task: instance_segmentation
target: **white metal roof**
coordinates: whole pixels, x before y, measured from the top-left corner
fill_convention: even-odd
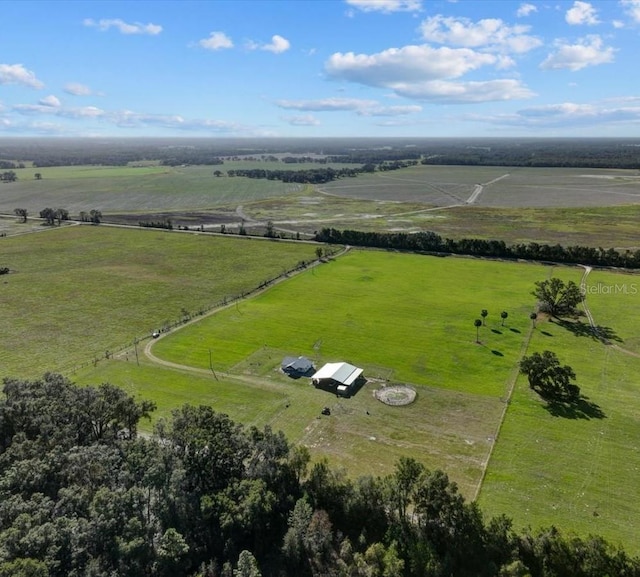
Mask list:
[[[331,379],[348,386],[354,383],[357,378],[362,374],[363,370],[343,361],[338,363],[327,363],[312,376],[313,379]]]

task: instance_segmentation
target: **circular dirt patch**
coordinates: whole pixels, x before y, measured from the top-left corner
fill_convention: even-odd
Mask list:
[[[410,404],[416,399],[416,391],[411,387],[403,385],[395,385],[393,386],[384,387],[375,391],[374,394],[377,399],[385,404],[393,406],[401,406]]]

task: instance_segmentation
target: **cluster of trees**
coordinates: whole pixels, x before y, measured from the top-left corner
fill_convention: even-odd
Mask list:
[[[479,139],[475,141],[455,141],[443,142],[433,154],[426,154],[421,163],[427,165],[472,165],[495,166],[611,168],[630,169],[640,168],[637,152],[637,143],[630,140],[608,139],[510,139]]]
[[[157,228],[169,230],[173,230],[173,223],[171,219],[166,219],[159,221],[139,221],[139,226],[142,227],[153,228]]]
[[[18,180],[17,174],[12,170],[8,170],[10,171],[5,171],[1,173],[0,174],[0,181],[2,182],[9,183],[14,182]]]
[[[63,220],[64,221],[69,220],[69,211],[65,209],[61,208],[54,209],[48,207],[42,210],[41,210],[39,214],[40,218],[44,219],[47,225],[53,226],[57,220],[59,226]],[[26,223],[26,213],[24,216],[24,220]]]
[[[414,233],[398,232],[394,233],[348,230],[338,230],[331,228],[325,228],[316,233],[315,239],[319,242],[421,252],[446,253],[498,258],[518,259],[555,262],[560,263],[629,268],[640,268],[640,250],[620,252],[612,248],[607,249],[576,245],[567,247],[535,243],[520,243],[509,245],[500,240],[470,239],[465,238],[456,240],[442,237],[436,233],[429,231]]]
[[[430,471],[411,458],[401,458],[391,475],[350,480],[323,461],[311,465],[308,450],[290,445],[284,436],[269,429],[245,428],[207,406],[185,406],[175,411],[171,419],[159,422],[152,437],[137,435],[140,420],[150,416],[154,404],[135,400],[119,388],[104,383],[98,387],[77,387],[58,374],[47,374],[40,380],[5,379],[0,405],[0,575],[58,577],[102,576],[241,577],[516,577],[640,575],[640,561],[598,537],[565,536],[553,528],[516,533],[506,516],[485,520],[475,503],[467,503],[443,471]]]
[[[227,176],[232,177],[244,177],[256,179],[278,180],[284,182],[289,182],[319,184],[330,182],[337,179],[345,177],[355,177],[360,173],[375,170],[375,167],[369,168],[365,167],[357,168],[344,168],[336,169],[328,167],[300,170],[271,170],[258,168],[250,169],[237,169],[227,170]]]
[[[53,209],[53,208],[48,207],[40,211],[39,216],[44,219],[47,225],[53,226],[56,222],[60,225],[62,221],[65,221],[70,219],[69,211],[62,208]],[[102,214],[100,210],[96,209],[92,209],[90,212],[81,211],[78,218],[83,222],[90,222],[98,225],[102,219]],[[14,214],[22,219],[23,224],[27,222],[29,213],[28,209],[24,208],[14,208]]]
[[[96,209],[91,209],[88,213],[85,211],[81,211],[79,216],[82,222],[90,222],[94,224],[99,224],[102,219],[102,215],[101,211]]]
[[[9,170],[19,168],[24,168],[24,164],[22,163],[17,163],[13,161],[8,160],[0,159],[0,169],[5,170]]]

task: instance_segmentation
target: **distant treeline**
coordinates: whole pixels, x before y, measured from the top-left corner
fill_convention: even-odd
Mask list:
[[[29,162],[38,167],[81,165],[102,165],[119,166],[139,162],[159,162],[165,165],[220,165],[225,159],[261,161],[272,163],[294,164],[299,162],[360,164],[365,165],[412,161],[430,164],[554,167],[613,168],[640,169],[640,139],[582,139],[482,138],[455,139],[439,138],[381,138],[235,139],[230,138],[210,139],[166,138],[162,139],[4,139],[0,146],[1,169],[13,169]]]
[[[314,237],[318,242],[428,253],[445,253],[484,257],[547,261],[558,263],[627,268],[631,269],[640,268],[640,250],[620,252],[612,248],[607,249],[576,245],[567,247],[535,243],[522,243],[507,245],[504,241],[467,238],[456,240],[442,237],[435,232],[403,233],[366,232],[351,230],[338,230],[331,228],[324,228]]]

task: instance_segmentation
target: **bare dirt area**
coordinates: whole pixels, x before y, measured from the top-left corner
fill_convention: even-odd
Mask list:
[[[381,388],[374,391],[375,398],[386,405],[395,406],[403,406],[411,404],[415,401],[417,394],[415,389],[406,385],[392,385],[390,386],[384,386]]]

